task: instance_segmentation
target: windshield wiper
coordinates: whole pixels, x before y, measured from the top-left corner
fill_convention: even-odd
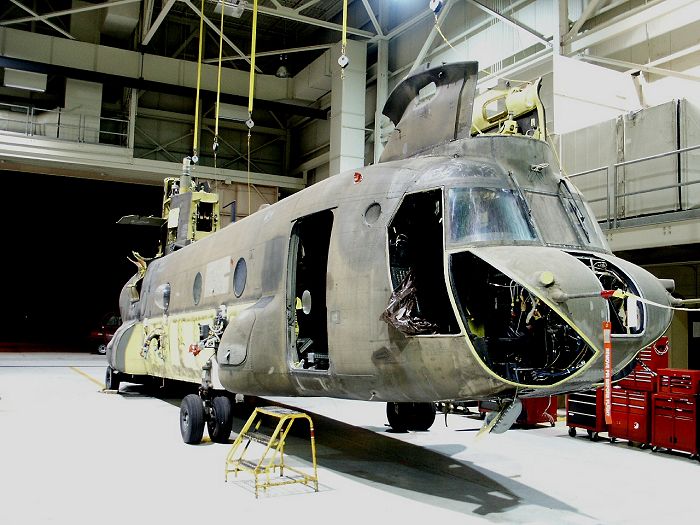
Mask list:
[[[570,200],[568,200],[569,207],[571,211],[576,218],[580,227],[586,238],[586,240],[589,244],[591,242],[590,235],[586,227],[585,222],[586,217],[579,206],[574,196],[565,179],[561,179],[559,182],[560,194],[562,186],[565,188],[568,193]]]

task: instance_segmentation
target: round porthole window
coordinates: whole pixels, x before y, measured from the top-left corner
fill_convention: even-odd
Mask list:
[[[245,260],[241,257],[237,262],[234,272],[233,279],[233,283],[234,293],[237,298],[243,294],[245,288],[247,277],[247,266]]]
[[[154,295],[154,299],[156,306],[162,310],[167,313],[169,307],[171,292],[171,287],[170,283],[163,283],[156,288]]]
[[[200,272],[198,272],[195,277],[193,285],[193,295],[194,305],[198,305],[201,299],[202,289],[202,276]]]
[[[380,216],[382,211],[380,203],[373,202],[375,203],[370,204],[366,210],[364,216],[365,223],[368,225],[372,225],[378,220]]]

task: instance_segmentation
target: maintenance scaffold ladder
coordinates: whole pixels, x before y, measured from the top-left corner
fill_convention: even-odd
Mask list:
[[[314,429],[312,420],[307,414],[280,407],[258,407],[249,418],[234,442],[226,458],[225,478],[227,482],[229,473],[233,472],[237,478],[239,472],[249,472],[253,474],[255,479],[255,494],[258,498],[260,487],[267,491],[267,487],[300,483],[310,487],[313,482],[314,491],[318,492],[318,481]],[[286,465],[284,456],[285,440],[293,424],[298,419],[306,419],[309,424],[311,454],[313,471],[312,475]],[[257,460],[246,459],[246,455],[253,441],[266,447],[261,457]],[[265,415],[278,420],[277,424],[270,436],[259,431]],[[279,479],[275,480],[271,479],[271,474],[275,473],[279,468]],[[296,475],[295,477],[285,476],[285,469]]]

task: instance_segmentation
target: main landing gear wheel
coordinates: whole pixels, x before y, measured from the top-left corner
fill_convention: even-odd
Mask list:
[[[119,390],[121,379],[119,376],[119,373],[110,366],[106,367],[105,380],[105,390]]]
[[[216,443],[227,443],[231,433],[233,421],[232,412],[232,407],[230,399],[225,396],[218,396],[213,398],[211,405],[211,413],[207,420],[207,425],[208,433],[212,441]]]
[[[409,430],[420,431],[426,431],[431,427],[435,420],[436,410],[434,403],[402,403],[388,402],[386,411],[389,424],[395,432],[405,432]]]
[[[188,394],[182,401],[180,411],[180,429],[183,441],[187,444],[197,444],[201,442],[203,434],[205,421],[204,405],[202,399],[196,394]]]

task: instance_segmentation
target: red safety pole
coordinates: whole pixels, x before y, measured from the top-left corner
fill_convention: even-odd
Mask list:
[[[612,380],[612,355],[611,332],[611,321],[602,321],[604,349],[604,410],[606,425],[612,425],[612,416],[611,412],[612,404],[611,400]]]

